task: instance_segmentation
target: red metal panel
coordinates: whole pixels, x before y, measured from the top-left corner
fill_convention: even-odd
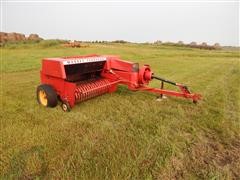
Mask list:
[[[55,77],[62,78],[62,79],[66,79],[66,76],[63,63],[60,61],[49,59],[43,59],[42,62],[42,72],[43,74]]]
[[[110,68],[112,69],[116,69],[120,71],[124,71],[131,72],[133,71],[133,65],[136,63],[131,62],[118,59],[111,58],[109,62]]]

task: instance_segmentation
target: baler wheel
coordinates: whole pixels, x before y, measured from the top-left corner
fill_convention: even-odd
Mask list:
[[[71,108],[68,102],[64,101],[63,101],[61,106],[63,111],[66,112],[70,112],[71,110]]]
[[[37,97],[38,103],[46,107],[54,107],[56,106],[58,102],[57,95],[55,91],[50,85],[42,84],[37,87]]]

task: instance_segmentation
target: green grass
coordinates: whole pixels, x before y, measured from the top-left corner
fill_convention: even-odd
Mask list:
[[[238,179],[240,175],[240,131],[239,112],[240,94],[239,87],[240,81],[239,52],[222,50],[216,51],[203,50],[179,47],[133,44],[92,44],[86,48],[65,48],[54,42],[43,42],[39,43],[10,45],[2,48],[1,84],[2,88],[1,94],[0,169],[2,179],[30,178],[63,179],[178,179]],[[145,64],[150,64],[155,74],[189,85],[191,90],[203,94],[203,100],[196,105],[186,99],[170,98],[158,103],[154,94],[142,92],[131,92],[121,85],[116,93],[101,96],[76,105],[70,113],[64,113],[59,106],[53,109],[41,107],[37,104],[35,91],[40,82],[39,71],[41,67],[41,58],[91,54],[118,54],[124,59]],[[158,87],[160,83],[153,81],[150,86]]]

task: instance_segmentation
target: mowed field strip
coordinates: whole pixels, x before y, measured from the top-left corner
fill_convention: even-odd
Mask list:
[[[162,45],[136,44],[92,44],[88,47],[82,48],[71,48],[63,47],[55,41],[43,41],[39,43],[8,45],[2,48],[1,71],[1,93],[0,168],[1,178],[33,178],[94,179],[202,179],[236,179],[240,178],[240,110],[239,106],[240,102],[240,58],[239,51],[223,50],[204,50]],[[160,102],[156,101],[156,95],[144,92],[132,92],[120,85],[117,92],[100,96],[78,104],[68,113],[63,112],[60,106],[53,108],[45,108],[39,105],[36,100],[36,89],[40,82],[41,59],[45,57],[61,57],[87,54],[112,54],[119,55],[123,59],[150,65],[155,74],[180,83],[188,85],[191,91],[202,94],[203,100],[196,105],[189,100],[170,97]],[[153,81],[150,85],[154,87],[160,87],[159,81]],[[171,85],[165,88],[174,89]]]

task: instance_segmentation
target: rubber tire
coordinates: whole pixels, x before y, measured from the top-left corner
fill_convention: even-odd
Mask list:
[[[37,95],[37,99],[38,103],[42,105],[39,99],[39,91],[42,90],[46,93],[47,99],[47,106],[45,107],[56,107],[58,103],[57,95],[55,91],[52,87],[52,86],[45,84],[41,84],[43,85],[39,85],[37,88],[37,92],[36,90]]]
[[[64,101],[64,103],[63,101],[61,107],[64,112],[70,112],[71,111],[71,107],[70,107],[69,103]]]

